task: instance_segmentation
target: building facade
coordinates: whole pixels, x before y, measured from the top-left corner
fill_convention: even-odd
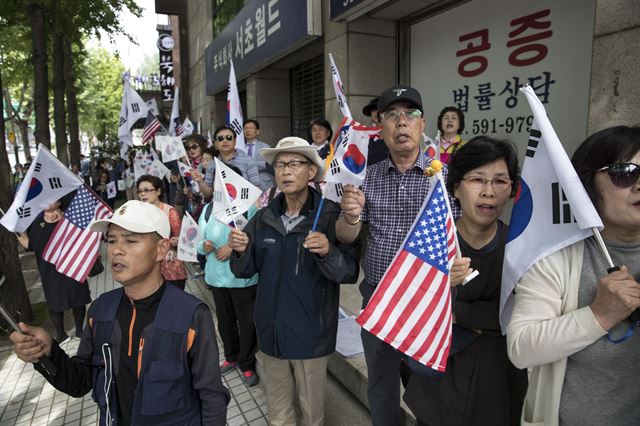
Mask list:
[[[186,38],[186,58],[182,56],[182,72],[188,74],[188,87],[180,88],[189,100],[186,113],[203,133],[225,122],[227,85],[231,60],[233,61],[245,118],[255,118],[261,122],[261,139],[273,145],[282,137],[291,134],[306,137],[307,122],[316,117],[325,117],[336,127],[342,118],[336,101],[328,57],[331,52],[342,79],[349,106],[355,120],[367,122],[361,108],[395,82],[416,86],[423,94],[428,135],[435,136],[436,118],[442,107],[455,104],[466,111],[465,139],[481,133],[514,141],[523,155],[532,115],[518,87],[528,82],[537,92],[568,152],[572,152],[585,135],[614,124],[637,124],[640,104],[640,83],[634,76],[640,69],[640,3],[633,0],[538,0],[468,0],[187,0],[166,2],[181,13],[181,36]],[[157,13],[170,13],[164,0],[156,0]]]

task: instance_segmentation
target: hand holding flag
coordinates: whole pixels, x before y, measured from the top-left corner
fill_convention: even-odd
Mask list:
[[[23,181],[10,207],[0,220],[0,224],[12,232],[24,232],[40,212],[44,210],[49,205],[74,190],[83,185],[83,181],[76,176],[55,157],[47,148],[40,143],[36,156],[26,174]]]
[[[325,181],[327,182],[324,193],[324,197],[338,203],[342,200],[343,186],[348,184],[358,187],[362,184],[366,175],[367,159],[369,142],[370,138],[378,133],[379,129],[370,127],[364,126],[354,120],[344,117],[340,125],[340,129],[334,138],[334,154],[329,163],[329,166],[325,173]]]
[[[262,191],[238,174],[217,158],[215,158],[216,166],[216,179],[214,180],[213,211],[214,216],[220,221],[226,224],[233,222],[249,209],[261,195]]]
[[[94,220],[106,219],[112,215],[111,209],[90,190],[87,186],[83,185],[78,191],[67,209],[64,218],[58,222],[46,245],[42,256],[44,260],[53,264],[57,271],[79,282],[84,282],[97,258],[99,250],[101,233],[90,231],[89,225]]]
[[[552,253],[590,236],[594,231],[603,227],[602,222],[557,136],[548,118],[544,107],[529,85],[520,89],[525,95],[533,112],[534,118],[519,185],[516,195],[505,249],[500,302],[500,323],[504,334],[511,317],[513,306],[513,294],[516,284],[528,269],[538,261]]]
[[[380,339],[424,365],[441,372],[445,370],[452,336],[451,327],[452,317],[449,272],[457,250],[455,242],[455,230],[452,215],[446,200],[446,191],[441,181],[436,179],[431,190],[399,251],[390,265],[363,312],[358,316],[357,321],[362,327]]]

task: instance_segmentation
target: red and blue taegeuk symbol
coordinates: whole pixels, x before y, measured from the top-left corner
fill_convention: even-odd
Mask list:
[[[230,183],[225,183],[225,186],[227,190],[229,197],[231,201],[235,200],[235,199],[237,195],[237,191],[235,187]]]
[[[514,200],[514,204],[511,216],[508,233],[507,242],[514,240],[524,232],[531,219],[533,211],[533,199],[531,195],[530,189],[524,180],[521,177]]]
[[[27,194],[25,201],[25,203],[33,199],[39,195],[42,191],[43,190],[43,186],[41,182],[37,179],[36,178],[32,178]]]
[[[366,158],[355,144],[350,144],[347,148],[342,160],[345,167],[353,173],[358,174],[362,172],[366,166]]]
[[[197,229],[194,227],[189,227],[186,232],[186,236],[188,241],[192,241],[197,237],[198,233]]]

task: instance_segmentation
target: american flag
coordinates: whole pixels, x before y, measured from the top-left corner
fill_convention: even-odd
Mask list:
[[[103,219],[112,216],[112,210],[89,189],[84,184],[78,190],[74,198],[67,209],[64,217],[55,228],[44,250],[43,259],[55,265],[57,271],[79,282],[84,282],[97,258],[99,251],[101,233],[91,232],[88,227],[93,219]]]
[[[401,248],[387,270],[368,304],[356,320],[363,328],[400,351],[434,370],[445,371],[452,335],[451,329],[452,325],[451,298],[449,279],[449,271],[454,259],[456,251],[453,218],[446,201],[447,194],[440,179],[435,178],[433,189],[422,208]]]
[[[150,141],[160,128],[161,124],[159,120],[155,117],[151,111],[149,111],[145,122],[142,138],[142,144],[146,144]]]

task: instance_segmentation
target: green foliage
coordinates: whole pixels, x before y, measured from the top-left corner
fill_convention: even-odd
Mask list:
[[[117,57],[103,48],[95,48],[88,51],[84,61],[78,65],[78,100],[80,112],[80,125],[83,132],[96,136],[101,142],[117,138],[117,129],[122,96],[122,81],[121,76],[124,71],[124,66]]]

